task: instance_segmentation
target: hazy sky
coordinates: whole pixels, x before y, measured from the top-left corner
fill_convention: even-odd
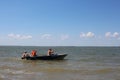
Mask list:
[[[14,45],[33,46],[120,46],[120,0],[0,0],[0,45]]]

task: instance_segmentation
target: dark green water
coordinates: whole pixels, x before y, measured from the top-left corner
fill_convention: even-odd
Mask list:
[[[0,80],[119,80],[120,78],[120,47],[43,47],[25,46],[0,46]],[[33,61],[21,60],[21,53],[25,51],[31,52],[30,51],[36,48],[38,56],[39,55],[43,55],[47,54],[47,50],[50,48],[54,49],[55,53],[59,54],[64,53],[68,54],[68,56],[63,60],[45,61],[41,60]]]

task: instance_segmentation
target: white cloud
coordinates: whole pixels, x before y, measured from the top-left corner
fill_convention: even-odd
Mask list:
[[[109,38],[110,37],[112,36],[111,32],[107,32],[106,34],[105,32],[105,37]]]
[[[8,34],[8,37],[16,39],[29,39],[33,37],[30,35],[24,35],[16,34],[10,33],[12,34]]]
[[[118,32],[114,32],[113,35],[113,37],[117,38],[120,37],[119,33]]]
[[[82,32],[80,35],[81,38],[91,38],[95,36],[95,34],[91,32],[85,33]]]
[[[115,38],[120,39],[120,34],[118,32],[114,32],[113,34],[110,32],[106,32],[105,35],[106,38]]]
[[[50,34],[43,34],[41,37],[41,39],[52,39],[52,35]]]
[[[65,34],[63,35],[61,35],[61,40],[65,40],[69,38],[69,35]]]
[[[92,38],[90,37],[94,37],[94,33],[90,32],[89,31],[86,35],[86,36]]]
[[[86,34],[82,32],[80,35],[81,39],[83,37],[86,37]]]

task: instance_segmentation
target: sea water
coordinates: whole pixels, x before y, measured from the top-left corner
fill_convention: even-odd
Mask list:
[[[69,46],[65,47],[63,46],[52,47],[48,46],[50,47],[28,46],[0,46],[0,80],[120,80],[120,47],[79,47]],[[37,55],[46,55],[49,48],[52,48],[55,52],[57,54],[68,54],[68,56],[66,56],[64,60],[23,60],[22,61],[21,56],[24,51],[26,51],[30,53],[33,49],[37,50]]]

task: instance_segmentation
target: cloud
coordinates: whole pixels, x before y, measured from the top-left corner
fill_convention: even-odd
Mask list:
[[[116,33],[113,33],[113,37],[117,38],[120,37],[120,36],[118,32],[114,32]]]
[[[85,33],[82,32],[80,35],[81,38],[91,38],[95,36],[95,34],[91,32]]]
[[[61,40],[65,40],[69,38],[69,35],[65,34],[63,35],[61,35]]]
[[[113,34],[110,32],[106,32],[105,35],[106,38],[115,38],[120,39],[120,34],[118,32],[114,32]]]
[[[41,37],[41,39],[52,39],[52,35],[50,34],[43,34]]]
[[[111,32],[107,32],[106,34],[105,32],[105,37],[110,38],[108,37],[112,37],[112,36]]]
[[[8,34],[8,37],[16,39],[29,39],[33,37],[30,35],[24,35],[16,34],[10,33],[12,34]]]

